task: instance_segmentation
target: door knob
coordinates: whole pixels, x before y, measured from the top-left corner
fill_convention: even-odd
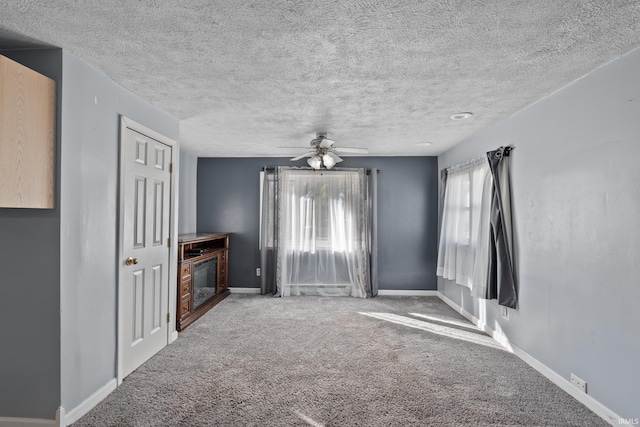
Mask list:
[[[138,264],[138,262],[137,258],[129,257],[125,260],[125,264],[128,266]]]

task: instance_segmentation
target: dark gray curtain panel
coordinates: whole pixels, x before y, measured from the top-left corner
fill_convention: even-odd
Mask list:
[[[378,250],[377,227],[378,220],[377,215],[377,176],[379,171],[377,169],[368,170],[367,191],[367,204],[369,223],[367,228],[369,249],[370,267],[370,283],[371,287],[369,296],[374,297],[378,295]]]
[[[261,177],[262,182],[261,205],[260,250],[261,252],[261,293],[262,295],[271,293],[275,295],[277,291],[276,281],[277,241],[277,206],[278,202],[277,195],[277,180],[278,176],[275,170],[264,168]]]
[[[496,150],[487,152],[487,156],[493,179],[490,220],[489,260],[487,283],[487,299],[497,299],[499,305],[516,309],[517,302],[516,280],[513,265],[512,231],[511,216],[511,206],[509,174],[509,161],[510,147],[501,147]]]
[[[448,170],[446,168],[440,171],[440,180],[438,206],[439,211],[438,216],[439,220],[438,235],[438,247],[440,247],[440,240],[442,237],[442,232],[441,227],[443,218],[444,208],[446,189],[448,174]]]

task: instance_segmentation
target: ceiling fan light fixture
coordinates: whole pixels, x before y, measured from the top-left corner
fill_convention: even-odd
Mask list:
[[[336,150],[335,141],[327,138],[326,133],[318,133],[316,138],[310,141],[311,150],[305,153],[290,159],[290,161],[297,161],[306,157],[308,165],[315,170],[319,170],[323,168],[330,169],[344,160],[333,151]],[[348,153],[356,153],[360,154],[369,152],[366,148],[345,147],[338,150]],[[288,147],[280,147],[283,148],[290,148]]]
[[[331,151],[329,151],[325,154],[331,157],[334,161],[334,165],[343,161],[343,159],[338,156],[338,155]]]
[[[322,157],[322,161],[324,165],[327,169],[331,169],[334,165],[335,167],[336,162],[334,158],[327,154],[324,154]]]
[[[322,159],[317,155],[313,155],[307,159],[307,164],[308,162],[309,166],[316,170],[321,168],[322,164]]]
[[[335,142],[335,141],[332,140],[327,138],[324,138],[320,141],[319,146],[319,147],[324,148],[329,148],[333,146]]]

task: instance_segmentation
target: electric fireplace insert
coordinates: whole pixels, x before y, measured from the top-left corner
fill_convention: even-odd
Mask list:
[[[218,255],[201,261],[193,262],[193,310],[199,307],[212,297],[216,295],[217,276],[218,264]]]

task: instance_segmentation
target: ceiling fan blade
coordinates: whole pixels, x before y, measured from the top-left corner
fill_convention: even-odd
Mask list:
[[[317,153],[315,151],[311,151],[306,153],[305,153],[296,157],[290,159],[290,161],[296,161],[301,159],[305,157],[309,157]]]
[[[338,155],[333,152],[327,152],[326,154],[330,156],[330,157],[334,159],[335,163],[338,163],[343,161],[343,159],[338,156]]]
[[[299,150],[303,150],[307,149],[307,150],[311,147],[307,146],[301,147],[295,146],[297,147],[289,146],[278,146],[275,148],[280,149],[286,149]]]
[[[335,143],[335,141],[327,138],[322,138],[322,139],[320,142],[319,146],[323,148],[328,148],[332,147]]]
[[[346,147],[341,147],[336,149],[338,151],[346,153],[359,153],[364,154],[368,153],[368,149],[364,148]]]

